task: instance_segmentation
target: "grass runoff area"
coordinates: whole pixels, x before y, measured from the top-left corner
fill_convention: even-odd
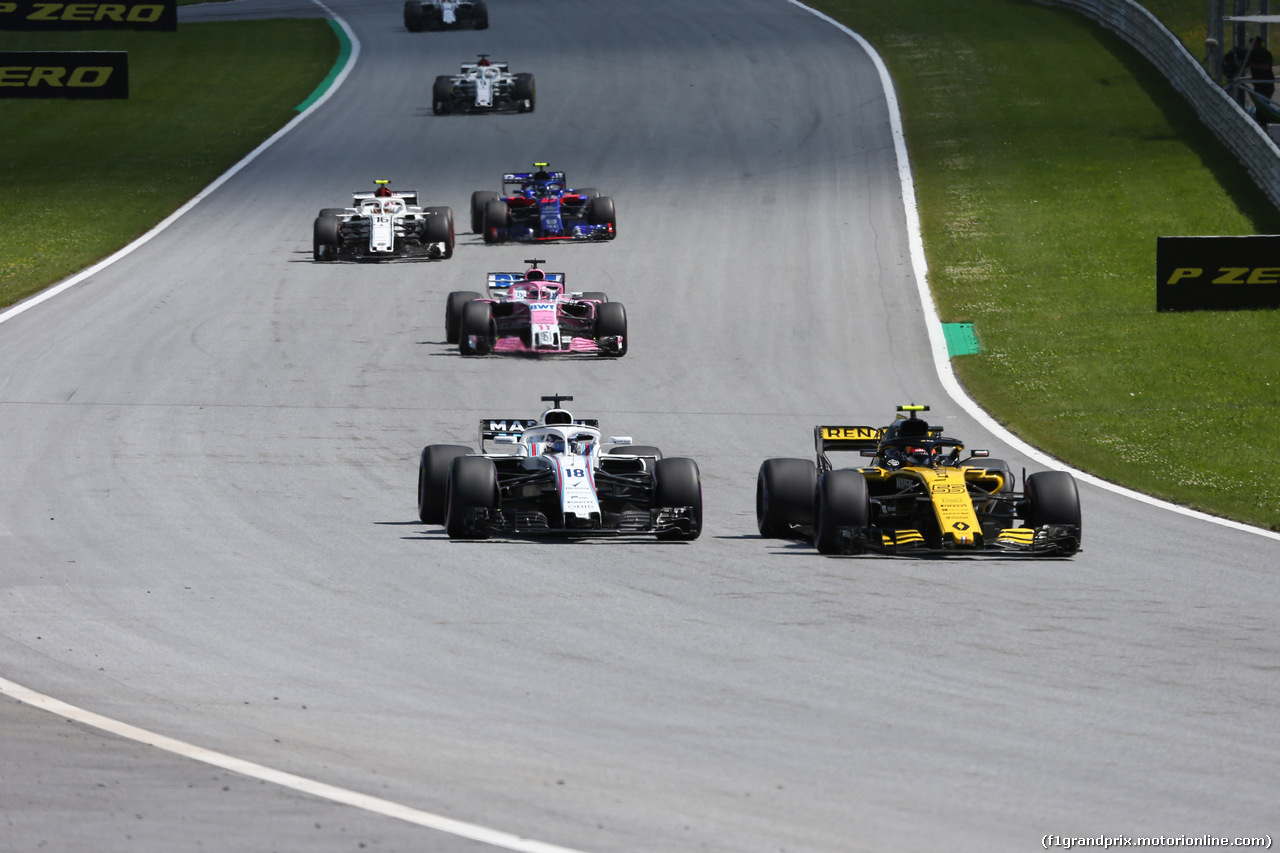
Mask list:
[[[181,24],[176,32],[0,32],[0,50],[127,50],[131,91],[127,100],[0,100],[0,306],[10,304],[103,258],[152,228],[298,114],[293,109],[307,98],[332,67],[340,48],[337,36],[323,19]]]
[[[1280,480],[1269,473],[1280,456],[1280,311],[1155,313],[1155,243],[1157,235],[1280,234],[1280,215],[1153,68],[1117,38],[1075,13],[1019,0],[809,0],[869,39],[890,66],[902,104],[934,293],[943,322],[974,322],[982,352],[955,358],[956,370],[973,397],[1024,439],[1096,475],[1183,505],[1280,530]],[[159,221],[286,122],[334,62],[337,38],[322,21],[185,24],[173,33],[0,34],[0,49],[121,49],[130,51],[131,99],[119,102],[0,101],[0,193],[11,201],[0,210],[0,305],[23,297],[110,253]],[[1190,46],[1203,41],[1205,0],[1144,0]],[[64,194],[75,221],[59,210],[24,210],[16,201],[34,188]]]
[[[1280,531],[1280,480],[1273,473],[1280,456],[1280,311],[1156,313],[1155,253],[1157,236],[1280,234],[1280,214],[1154,68],[1124,42],[1078,13],[1021,0],[810,0],[815,6],[868,38],[889,66],[899,93],[920,209],[932,290],[943,322],[973,322],[982,352],[953,359],[958,376],[975,399],[1017,434],[1061,459],[1105,479],[1196,509]],[[1203,57],[1205,0],[1148,0],[1150,10],[1172,27]]]

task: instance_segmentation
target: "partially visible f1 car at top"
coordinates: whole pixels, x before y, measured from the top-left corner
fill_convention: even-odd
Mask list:
[[[501,193],[483,190],[474,192],[471,199],[471,223],[473,233],[482,234],[486,243],[513,241],[591,240],[613,240],[617,233],[616,210],[613,198],[603,195],[595,188],[569,189],[564,171],[547,171],[547,163],[534,163],[535,171],[503,174]]]
[[[506,62],[490,62],[485,54],[480,54],[477,62],[463,63],[457,75],[439,75],[433,84],[432,111],[437,115],[459,112],[484,111],[500,111],[533,112],[536,102],[536,88],[533,74],[525,72],[512,74]]]
[[[404,7],[404,22],[407,29],[411,32],[472,28],[479,30],[488,29],[489,19],[487,7],[483,0],[406,0]]]
[[[552,405],[536,419],[505,417],[480,419],[479,454],[466,445],[430,444],[421,453],[418,482],[419,519],[426,524],[442,524],[450,538],[484,539],[494,535],[555,535],[575,537],[639,534],[652,534],[661,539],[694,540],[702,528],[702,493],[698,465],[691,458],[664,458],[658,447],[633,445],[628,435],[603,439],[597,419],[578,419],[561,406],[574,398],[555,394],[541,398]],[[502,450],[490,453],[486,442]]]
[[[420,207],[418,191],[392,191],[387,180],[378,180],[374,191],[354,192],[351,208],[323,208],[313,224],[313,258],[317,261],[331,261],[343,258],[427,257],[439,259],[452,257],[455,245],[454,219],[452,209],[446,206]]]
[[[566,292],[566,274],[539,269],[540,259],[526,259],[533,266],[524,272],[490,272],[488,276],[486,297],[472,291],[453,291],[447,298],[445,315],[446,341],[457,344],[462,355],[486,355],[490,353],[588,353],[618,357],[626,353],[628,344],[626,311],[622,304],[609,301],[605,292]]]
[[[906,553],[973,554],[987,553],[1069,557],[1081,548],[1081,514],[1076,480],[1066,471],[1043,471],[1025,477],[1023,492],[1015,491],[1015,477],[1006,462],[989,458],[989,451],[975,450],[962,459],[964,444],[918,416],[928,406],[900,405],[896,421],[888,426],[815,426],[816,461],[784,458],[768,459],[762,465],[757,478],[756,509],[758,529],[765,538],[808,538],[823,554]],[[835,468],[827,454],[832,451],[854,451],[874,460],[870,467]]]

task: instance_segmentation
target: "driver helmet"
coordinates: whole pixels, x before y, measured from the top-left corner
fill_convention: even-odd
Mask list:
[[[906,449],[905,458],[906,464],[915,466],[930,467],[932,464],[932,454],[929,448],[912,446]]]
[[[544,453],[549,454],[562,454],[565,449],[565,445],[563,437],[558,434],[551,434],[546,437],[544,444]]]

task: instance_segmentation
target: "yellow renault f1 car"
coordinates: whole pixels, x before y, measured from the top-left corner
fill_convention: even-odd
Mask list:
[[[1081,516],[1077,485],[1068,472],[1048,471],[1027,475],[1022,493],[1015,490],[1015,477],[1006,462],[989,458],[989,451],[975,450],[962,458],[965,445],[919,417],[929,406],[899,405],[897,419],[887,427],[853,426],[815,426],[816,463],[807,459],[771,458],[762,464],[757,481],[756,509],[758,528],[762,537],[810,539],[822,554],[859,554],[870,552],[893,554],[1023,554],[1039,556],[1069,556],[1081,549]],[[835,469],[827,454],[833,451],[855,451],[875,462],[869,467]]]

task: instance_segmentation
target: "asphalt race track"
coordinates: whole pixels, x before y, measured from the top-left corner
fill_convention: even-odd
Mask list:
[[[1280,598],[1276,539],[1206,522],[1083,484],[1085,551],[1069,561],[820,558],[810,547],[758,538],[754,520],[755,473],[765,457],[810,455],[814,423],[885,423],[898,402],[931,403],[933,420],[1020,469],[1042,467],[990,434],[943,391],[916,289],[886,100],[872,62],[854,39],[784,0],[492,0],[490,31],[408,34],[396,1],[331,0],[361,41],[357,66],[329,101],[155,239],[78,286],[0,324],[0,679],[166,737],[420,811],[584,853],[845,853],[849,851],[1028,851],[1050,835],[1274,835],[1280,775]],[[190,760],[0,696],[0,849],[16,851],[489,851],[501,847]],[[573,394],[575,413],[701,465],[707,519],[700,541],[453,542],[415,518],[416,455],[429,442],[473,443],[480,416],[535,416],[549,393]],[[444,297],[537,255],[578,289],[604,290],[627,307],[633,342],[623,360],[464,358],[444,342]],[[466,231],[469,194],[541,159],[617,199],[620,237],[607,244],[488,247]],[[311,219],[378,177],[456,210],[460,246],[450,261],[313,264]],[[533,115],[432,117],[430,82],[481,51],[536,74],[539,100]],[[316,11],[303,0],[245,0],[183,17]]]

